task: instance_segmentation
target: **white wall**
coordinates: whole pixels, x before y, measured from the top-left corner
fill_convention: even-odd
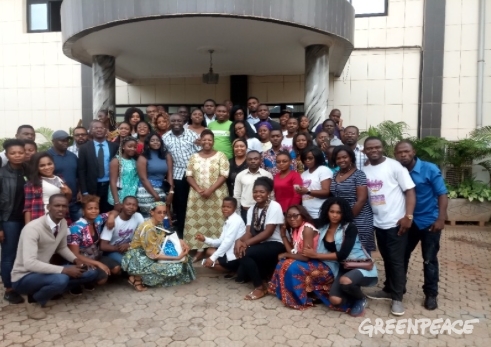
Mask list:
[[[464,137],[476,127],[476,108],[478,29],[478,6],[479,0],[447,0],[446,7],[443,90],[442,113],[442,136],[452,140]],[[491,1],[486,3],[486,35],[485,50],[486,56],[484,90],[484,114],[483,125],[491,125]]]
[[[27,34],[25,23],[25,0],[0,0],[0,118],[2,122],[0,128],[0,138],[14,136],[17,126],[21,124],[30,124],[34,127],[48,127],[54,130],[63,129],[68,130],[69,126],[73,128],[81,117],[81,69],[80,64],[64,56],[61,46],[61,33],[33,33]]]

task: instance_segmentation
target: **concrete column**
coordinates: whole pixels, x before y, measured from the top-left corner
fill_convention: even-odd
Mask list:
[[[305,48],[305,92],[304,109],[305,113],[309,119],[312,128],[328,117],[329,76],[329,47],[325,45],[312,45]]]
[[[115,111],[115,57],[107,55],[94,55],[92,62],[93,90],[93,118],[96,119],[98,112],[102,109],[107,109],[113,112]]]

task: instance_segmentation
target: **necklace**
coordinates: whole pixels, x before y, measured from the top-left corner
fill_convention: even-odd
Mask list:
[[[340,170],[339,173],[340,177],[342,177],[348,173],[352,170],[352,169],[351,165],[346,172],[345,170],[344,172]]]

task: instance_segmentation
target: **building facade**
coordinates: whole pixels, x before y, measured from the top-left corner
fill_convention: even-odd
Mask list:
[[[306,98],[310,88],[306,76],[307,47],[321,43],[329,48],[329,66],[324,69],[329,77],[314,82],[328,85],[322,96],[329,101],[325,113],[334,107],[341,110],[345,125],[354,124],[362,130],[386,120],[407,122],[411,135],[435,135],[453,139],[462,138],[479,125],[491,125],[491,68],[488,62],[491,58],[491,4],[480,10],[483,0],[352,0],[354,10],[351,14],[343,10],[344,27],[308,28],[308,21],[323,21],[315,11],[292,14],[293,27],[279,21],[257,20],[236,16],[204,16],[144,18],[142,13],[126,13],[119,20],[129,20],[123,25],[117,25],[118,20],[99,24],[101,28],[78,36],[76,25],[82,25],[91,14],[72,12],[83,2],[79,0],[64,0],[61,9],[61,26],[57,22],[57,1],[29,0],[0,0],[0,117],[4,121],[0,131],[0,138],[13,136],[18,125],[25,123],[55,129],[74,127],[80,119],[90,119],[94,112],[94,70],[90,67],[93,56],[104,55],[115,57],[115,106],[118,115],[128,106],[167,105],[171,112],[179,105],[200,105],[207,97],[220,101],[237,98],[236,103],[243,103],[243,94],[254,95],[273,109],[277,105],[290,105],[300,112],[310,103]],[[251,0],[264,16],[267,9],[272,17],[276,5],[279,14],[288,15],[288,7],[315,1],[283,0]],[[221,75],[218,84],[203,84],[201,76],[209,67],[208,49],[214,49],[213,70]],[[187,8],[164,8],[170,3],[194,3],[159,0],[148,3],[152,12],[165,11],[186,12]],[[121,8],[94,8],[95,13],[121,13]],[[339,2],[348,0],[326,0],[327,5],[341,12]],[[483,60],[482,87],[479,83],[478,60]],[[205,32],[195,43],[190,33]],[[206,41],[206,37],[221,37],[221,43]],[[351,33],[349,17],[357,13]],[[128,47],[124,44],[132,39],[139,43]],[[484,35],[480,37],[481,24],[484,20]],[[48,2],[45,22],[43,7]],[[484,59],[480,59],[480,46],[484,51]],[[223,31],[233,37],[226,41]],[[341,17],[329,18],[335,24]],[[479,45],[479,38],[484,36],[483,45]]]

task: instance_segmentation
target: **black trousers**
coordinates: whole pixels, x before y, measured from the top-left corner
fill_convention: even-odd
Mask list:
[[[98,182],[97,185],[97,195],[100,199],[99,205],[100,209],[100,213],[106,213],[111,211],[115,208],[114,207],[108,203],[109,182]]]
[[[408,231],[402,235],[398,236],[399,226],[388,229],[380,229],[375,227],[377,243],[379,250],[384,261],[384,266],[386,275],[386,279],[384,283],[384,291],[391,294],[392,300],[402,301],[406,280],[406,273],[404,263],[406,249],[408,241]]]
[[[378,277],[365,277],[359,269],[355,269],[348,271],[342,271],[341,268],[331,287],[329,295],[334,296],[340,297],[344,299],[350,299],[359,300],[364,298],[365,296],[360,288],[363,287],[373,286],[378,282]],[[352,283],[345,285],[340,283],[340,278],[344,276],[350,279]]]
[[[187,203],[189,194],[190,187],[185,177],[180,180],[175,179],[174,182],[173,210],[176,215],[177,221],[176,223],[177,233],[180,239],[183,239],[183,235],[186,216]]]
[[[278,262],[278,255],[286,251],[284,245],[280,242],[273,242],[265,242],[250,246],[246,251],[245,256],[239,259],[239,267],[237,273],[237,281],[243,281],[252,280],[255,288],[261,286],[263,282],[263,279],[269,280],[273,273]]]
[[[245,224],[247,224],[247,217],[248,209],[244,209],[241,205],[240,214]]]
[[[408,232],[408,242],[405,255],[405,271],[407,276],[408,267],[411,255],[411,254],[421,240],[421,246],[423,261],[424,282],[423,291],[425,295],[434,296],[438,296],[439,269],[438,254],[440,247],[441,230],[435,231],[430,231],[428,227],[424,229],[420,229],[413,223],[411,228]]]

